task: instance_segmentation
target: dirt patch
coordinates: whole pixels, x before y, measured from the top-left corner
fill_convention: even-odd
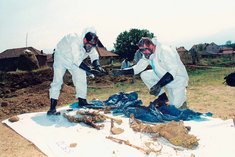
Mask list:
[[[32,112],[46,110],[48,109],[50,104],[49,95],[49,90],[51,81],[53,77],[53,73],[52,69],[49,68],[45,69],[39,70],[35,72],[29,72],[7,73],[0,73],[0,85],[1,89],[0,94],[0,119],[8,118],[14,115]],[[58,106],[63,105],[77,101],[75,98],[75,92],[70,74],[66,73],[64,77],[64,83],[62,88],[60,98],[59,96]],[[121,76],[119,77],[114,77],[110,75],[99,77],[93,78],[95,79],[88,78],[88,87],[102,88],[107,87],[107,88],[114,87],[114,82],[122,82],[129,81],[130,77]]]
[[[49,94],[50,83],[51,83],[53,76],[53,72],[51,68],[45,69],[33,72],[4,73],[0,73],[0,121],[9,118],[15,115],[26,113],[43,111],[47,111],[50,105]],[[30,156],[44,157],[45,155],[38,150],[33,144],[17,134],[12,130],[4,125],[5,124],[0,124],[0,133],[1,135],[0,150],[1,157],[10,157],[17,156],[32,157]],[[77,101],[75,97],[75,91],[70,74],[66,73],[64,77],[64,84],[62,88],[58,103],[58,107],[62,105],[68,104]],[[94,79],[88,78],[88,87],[102,88],[107,87],[107,88],[114,87],[114,82],[123,82],[128,81],[132,78],[122,76],[118,77],[114,77],[110,75]]]
[[[49,108],[50,102],[48,96],[48,92],[50,85],[50,81],[46,81],[41,84],[30,87],[24,88],[17,90],[13,93],[8,93],[8,97],[6,98],[1,98],[0,100],[1,104],[0,111],[0,119],[7,118],[11,116],[26,113],[40,111],[44,110]],[[67,104],[72,102],[70,101],[75,101],[74,98],[74,88],[70,86],[64,85],[61,92],[61,97],[58,104]]]

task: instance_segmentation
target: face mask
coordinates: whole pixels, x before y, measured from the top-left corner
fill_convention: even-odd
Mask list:
[[[85,44],[84,45],[84,49],[87,50],[85,51],[89,53],[94,46],[88,43],[87,43]]]
[[[87,50],[85,51],[89,53],[93,47],[96,47],[98,40],[98,36],[97,38],[96,34],[90,32],[89,34],[88,32],[84,39],[83,42],[84,40],[84,49]]]
[[[143,48],[139,49],[143,55],[144,55],[146,59],[150,59],[148,58],[152,55],[150,54],[153,54],[152,50],[149,48]]]
[[[99,38],[95,35],[93,35],[91,40],[87,42],[90,44],[94,46],[96,46],[98,39]]]

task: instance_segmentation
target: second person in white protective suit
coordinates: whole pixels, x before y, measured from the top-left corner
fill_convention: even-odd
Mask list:
[[[117,76],[120,75],[132,74],[133,75],[141,73],[141,78],[146,85],[150,91],[151,95],[159,96],[154,102],[157,106],[163,102],[169,101],[170,105],[174,105],[178,108],[183,108],[182,106],[186,100],[186,87],[188,86],[188,82],[189,78],[185,67],[180,59],[180,57],[176,50],[164,45],[160,44],[155,38],[151,39],[147,37],[142,37],[138,44],[139,50],[143,53],[143,57],[139,60],[137,64],[130,68],[125,69],[113,70],[113,74]],[[152,69],[144,71],[149,64],[151,65]],[[168,97],[165,93],[163,87],[165,87]]]
[[[87,95],[87,81],[86,74],[94,76],[101,76],[106,74],[106,71],[100,66],[98,53],[95,47],[98,45],[99,47],[103,47],[102,43],[101,43],[96,34],[96,31],[92,28],[88,28],[83,31],[81,37],[76,34],[69,34],[63,37],[59,42],[56,47],[54,55],[54,62],[53,67],[54,73],[53,80],[51,84],[51,88],[49,90],[50,99],[51,103],[50,108],[47,113],[47,115],[56,115],[61,114],[56,111],[57,100],[58,100],[60,93],[61,87],[63,83],[63,77],[67,69],[71,74],[73,83],[75,87],[76,94],[76,98],[78,98],[78,102],[79,106],[90,106],[86,99]],[[83,61],[88,57],[90,57],[93,68],[91,68]]]

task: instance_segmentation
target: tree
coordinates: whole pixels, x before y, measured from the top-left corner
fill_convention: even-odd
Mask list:
[[[203,44],[199,44],[198,47],[198,51],[203,51]]]
[[[153,38],[154,36],[154,34],[149,32],[149,31],[145,29],[141,30],[137,29],[130,29],[130,31],[125,31],[119,34],[116,40],[116,43],[114,43],[115,53],[116,53],[122,58],[128,58],[128,60],[133,60],[136,50],[138,50],[138,46],[137,45],[141,37],[148,37]]]
[[[229,40],[227,41],[226,42],[226,46],[229,46],[233,43],[231,42],[233,41]]]

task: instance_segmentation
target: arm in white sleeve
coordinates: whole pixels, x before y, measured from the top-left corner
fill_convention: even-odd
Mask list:
[[[175,53],[174,50],[170,49],[170,50],[166,52],[166,51],[162,53],[166,53],[164,55],[164,63],[166,72],[169,72],[173,77],[174,79],[176,75],[179,68],[178,58],[179,56],[176,51]]]
[[[83,54],[81,54],[81,49],[80,51],[79,46],[77,42],[73,42],[72,44],[71,42],[71,50],[73,58],[73,63],[78,66],[80,65],[83,60]]]
[[[98,60],[99,59],[99,55],[96,49],[97,48],[93,48],[89,54],[88,54],[91,60],[91,62],[92,64],[94,60]]]
[[[137,64],[132,67],[134,71],[134,73],[135,75],[140,73],[140,72],[144,71],[149,64],[148,60],[142,58],[142,59],[139,60]]]

